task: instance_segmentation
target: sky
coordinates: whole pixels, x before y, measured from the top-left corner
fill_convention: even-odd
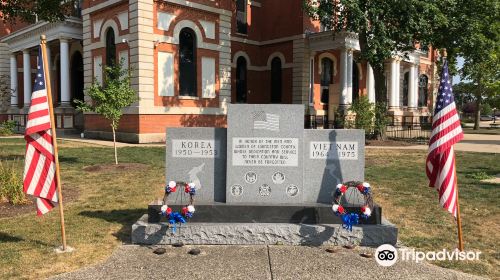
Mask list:
[[[457,60],[457,69],[461,69],[463,65],[464,61],[465,60],[461,57],[458,57]],[[461,80],[459,75],[455,75],[453,78],[453,84],[457,84],[460,83]]]

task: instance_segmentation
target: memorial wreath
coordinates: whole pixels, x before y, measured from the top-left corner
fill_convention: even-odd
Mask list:
[[[175,233],[177,223],[178,224],[182,224],[186,223],[189,219],[193,217],[195,211],[194,202],[194,197],[196,193],[196,187],[194,183],[190,183],[170,181],[165,188],[165,194],[163,200],[163,204],[161,208],[161,215],[165,216],[172,227],[172,232]],[[176,200],[176,202],[180,194],[181,198],[181,204],[182,206],[183,196],[189,195],[189,204],[183,206],[180,212],[176,211],[174,212],[171,207],[168,206],[168,198],[171,194],[176,192],[178,188],[181,188],[184,187],[184,194],[178,193]]]
[[[373,202],[371,188],[370,184],[365,182],[350,181],[345,183],[338,184],[334,193],[332,210],[336,215],[341,217],[343,224],[343,228],[352,231],[352,226],[359,224],[359,218],[367,219],[371,216],[373,207]],[[364,196],[364,202],[357,213],[351,213],[347,212],[346,208],[342,204],[342,198],[350,188],[356,189],[360,193]],[[360,211],[361,215],[358,214]]]

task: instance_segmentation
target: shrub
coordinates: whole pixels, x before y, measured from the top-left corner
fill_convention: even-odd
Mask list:
[[[4,121],[4,122],[0,124],[0,136],[8,136],[14,134],[14,130],[16,126],[16,122],[14,121]]]
[[[372,134],[373,130],[373,122],[375,115],[374,106],[369,100],[366,96],[362,96],[355,100],[352,105],[351,109],[356,115],[354,121],[354,127],[357,129],[364,129],[367,136]]]
[[[15,163],[9,164],[0,161],[0,200],[6,200],[14,205],[25,204],[29,202],[29,201],[23,191],[23,182],[21,176],[15,167]]]

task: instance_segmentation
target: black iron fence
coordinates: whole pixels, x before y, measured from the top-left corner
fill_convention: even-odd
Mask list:
[[[339,129],[344,127],[339,123],[334,121],[330,121],[328,120],[328,116],[324,115],[306,115],[304,124],[306,129]]]
[[[407,117],[400,121],[394,121],[392,118],[386,128],[386,134],[389,139],[402,140],[420,143],[427,143],[431,135],[432,125],[429,117],[424,116],[419,118],[411,117]],[[340,129],[345,127],[343,122],[329,121],[327,116],[305,115],[305,129]]]
[[[432,129],[432,125],[428,122],[424,123],[411,123],[397,122],[393,122],[387,126],[386,135],[389,139],[402,140],[410,141],[420,143],[427,143],[430,137]]]

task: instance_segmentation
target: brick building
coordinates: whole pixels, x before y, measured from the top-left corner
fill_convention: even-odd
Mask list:
[[[371,67],[357,58],[359,43],[355,34],[326,31],[303,12],[301,0],[102,0],[84,1],[75,8],[75,13],[63,22],[55,23],[38,22],[30,25],[1,26],[0,53],[0,74],[9,79],[13,95],[0,117],[16,120],[22,128],[29,108],[30,96],[36,62],[36,50],[40,34],[47,34],[57,126],[63,130],[82,130],[89,137],[110,137],[110,126],[100,115],[76,112],[71,102],[75,99],[84,99],[84,90],[93,80],[102,81],[103,66],[122,59],[130,68],[133,77],[131,82],[140,99],[137,103],[126,109],[117,134],[120,140],[139,143],[163,141],[166,126],[226,126],[227,103],[264,103],[303,104],[310,114],[326,123],[333,120],[335,110],[346,107],[362,95],[366,95],[374,102],[374,81]],[[435,79],[435,52],[431,50],[415,51],[407,59],[396,57],[386,62],[389,113],[397,122],[415,122],[429,115],[434,89],[432,84]]]

